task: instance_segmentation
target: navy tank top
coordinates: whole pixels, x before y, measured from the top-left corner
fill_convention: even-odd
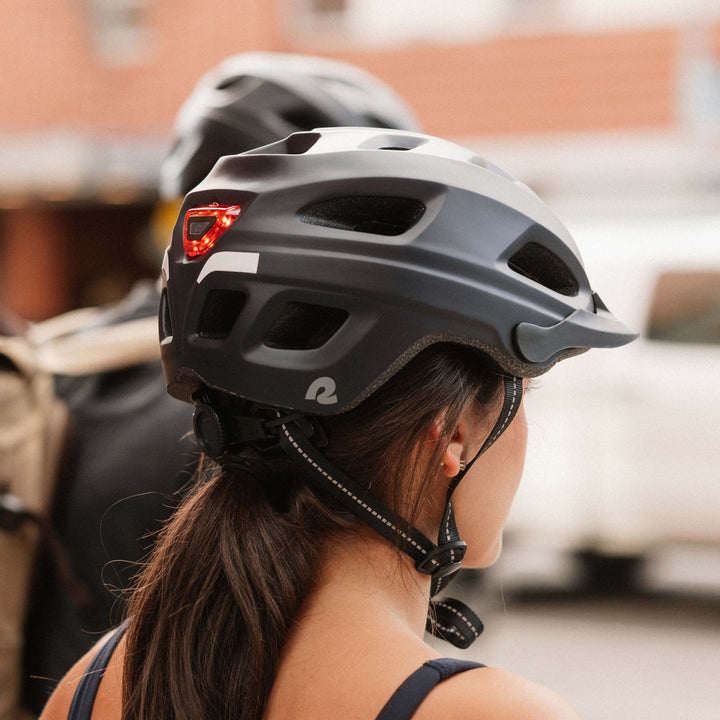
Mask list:
[[[458,673],[485,666],[476,662],[447,658],[442,658],[426,662],[407,678],[394,693],[382,709],[376,720],[409,720],[425,698],[436,685]],[[90,720],[98,688],[113,652],[124,635],[127,625],[127,620],[114,633],[92,660],[75,691],[68,715],[68,720]]]

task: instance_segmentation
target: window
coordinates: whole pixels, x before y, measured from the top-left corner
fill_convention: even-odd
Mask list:
[[[682,343],[720,344],[720,271],[706,271],[668,272],[660,275],[655,287],[648,320],[647,337],[651,340]]]
[[[344,12],[347,8],[347,0],[310,0],[309,7],[310,12],[315,14],[338,13]]]
[[[148,50],[149,32],[146,14],[148,0],[91,0],[91,26],[97,54],[105,62],[114,65],[125,65],[141,62],[146,56]]]
[[[288,24],[287,29],[289,33],[325,43],[333,44],[337,42],[344,43],[347,34],[351,0],[284,0],[288,11],[285,15],[285,20]]]

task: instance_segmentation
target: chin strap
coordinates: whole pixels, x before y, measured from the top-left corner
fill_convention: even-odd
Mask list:
[[[470,608],[460,601],[450,598],[435,598],[453,579],[460,568],[460,564],[465,553],[465,545],[460,539],[455,518],[452,497],[455,490],[477,459],[492,446],[513,420],[521,404],[523,390],[522,377],[505,376],[503,405],[493,428],[479,451],[451,481],[446,497],[446,506],[438,537],[438,546],[450,546],[461,541],[463,548],[459,562],[452,562],[447,572],[433,578],[430,606],[426,630],[433,635],[449,642],[457,647],[464,649],[470,646],[483,630],[483,623]]]
[[[478,453],[452,481],[447,493],[446,508],[436,544],[393,512],[366,489],[356,483],[328,460],[308,437],[308,419],[295,415],[284,416],[278,411],[272,425],[277,427],[277,439],[284,452],[302,468],[309,481],[319,490],[339,502],[352,513],[412,558],[418,571],[432,577],[431,595],[432,599],[445,587],[460,568],[466,549],[466,543],[460,539],[455,520],[452,499],[453,492],[477,459],[493,444],[512,421],[520,405],[522,397],[522,379],[515,377],[504,377],[504,401],[498,420]],[[478,617],[464,604],[456,600],[444,598],[430,601],[427,631],[460,648],[466,648],[482,633],[482,624]]]

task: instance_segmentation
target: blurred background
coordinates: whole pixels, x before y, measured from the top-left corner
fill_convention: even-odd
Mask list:
[[[620,351],[594,353],[558,367],[528,398],[530,445],[525,479],[509,521],[503,560],[480,579],[466,576],[465,591],[484,596],[488,633],[471,652],[484,662],[503,665],[547,684],[568,698],[583,718],[717,718],[720,698],[720,380],[720,1],[714,0],[392,0],[42,0],[0,0],[3,20],[0,85],[0,304],[28,320],[40,320],[73,308],[117,300],[139,279],[156,277],[170,222],[157,202],[157,175],[171,137],[174,115],[200,76],[230,54],[252,50],[313,53],[351,62],[382,78],[413,107],[425,131],[465,144],[526,182],[553,207],[578,240],[595,287],[607,306],[641,333],[641,340]]]

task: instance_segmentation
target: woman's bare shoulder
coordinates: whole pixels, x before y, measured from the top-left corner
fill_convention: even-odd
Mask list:
[[[81,679],[86,673],[91,661],[111,636],[112,632],[102,637],[66,674],[58,684],[45,706],[39,720],[66,720],[75,691]],[[112,708],[117,707],[117,718],[120,718],[119,703],[114,702],[114,698],[120,699],[122,676],[122,661],[124,640],[121,640],[109,663],[97,696],[95,717],[111,720],[116,716]]]
[[[440,716],[449,720],[501,720],[578,720],[578,716],[560,696],[545,687],[502,669],[487,667],[472,670],[456,675],[437,686],[422,704],[414,717],[418,720],[434,720]]]

